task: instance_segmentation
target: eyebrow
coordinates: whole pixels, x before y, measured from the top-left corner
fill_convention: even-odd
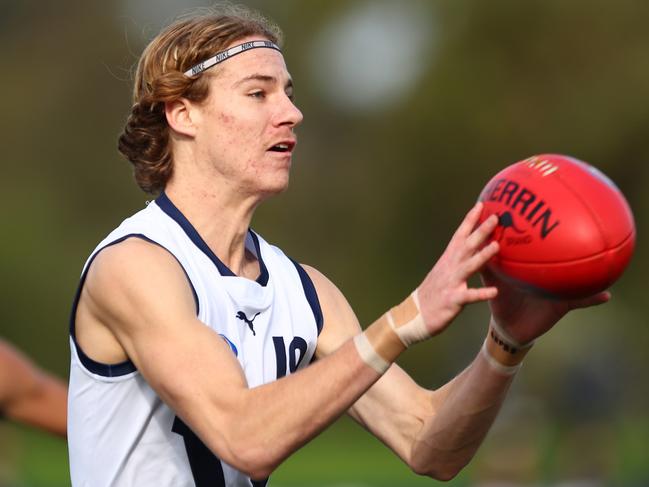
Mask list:
[[[247,82],[252,81],[257,81],[265,83],[277,83],[277,78],[273,76],[268,75],[256,74],[252,74],[252,75],[244,77],[233,84],[233,87],[237,87]],[[284,88],[293,88],[293,82],[291,78],[289,78]]]

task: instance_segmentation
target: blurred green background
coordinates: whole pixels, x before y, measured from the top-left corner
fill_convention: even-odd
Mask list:
[[[296,86],[297,103],[305,115],[290,190],[258,210],[254,228],[295,258],[319,268],[344,291],[363,323],[369,323],[418,284],[444,248],[449,237],[488,179],[502,167],[538,152],[566,153],[590,162],[608,174],[625,193],[636,216],[639,240],[632,266],[613,288],[614,300],[604,307],[576,312],[539,342],[519,375],[502,414],[472,464],[450,485],[465,486],[649,486],[648,300],[645,286],[649,268],[645,234],[649,227],[649,3],[641,0],[596,1],[526,0],[382,1],[378,0],[248,1],[282,26],[285,33],[285,56]],[[117,155],[116,140],[129,109],[132,67],[145,43],[168,21],[203,1],[172,0],[0,0],[2,181],[3,232],[0,266],[3,278],[2,337],[22,348],[40,365],[65,378],[68,368],[67,318],[82,263],[100,239],[147,200],[132,182],[129,165]],[[290,459],[272,478],[275,486],[408,486],[436,484],[407,471],[387,449],[346,419]],[[69,486],[66,444],[26,428],[0,422],[0,486]],[[479,350],[489,315],[483,305],[467,308],[445,335],[411,350],[399,361],[421,384],[434,389],[458,373]]]

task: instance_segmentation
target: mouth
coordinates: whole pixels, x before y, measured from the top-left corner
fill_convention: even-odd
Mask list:
[[[286,153],[290,154],[293,150],[296,145],[296,140],[286,140],[277,143],[269,148],[268,151],[280,153]]]

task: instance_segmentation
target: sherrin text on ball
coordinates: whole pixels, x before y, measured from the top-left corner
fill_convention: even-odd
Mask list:
[[[623,194],[609,178],[593,166],[569,156],[553,154],[544,154],[534,156],[506,167],[492,178],[481,192],[479,199],[484,203],[483,220],[495,212],[500,220],[493,237],[500,243],[500,253],[488,263],[491,270],[531,291],[560,298],[586,297],[606,289],[620,277],[629,263],[635,246],[636,231],[632,212]]]

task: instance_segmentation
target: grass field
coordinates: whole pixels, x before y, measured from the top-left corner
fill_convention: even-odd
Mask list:
[[[608,430],[616,432],[611,438],[599,437],[607,443],[601,445],[596,461],[605,464],[595,469],[583,460],[589,455],[576,445],[570,433],[560,428],[549,428],[542,441],[530,451],[536,460],[531,463],[524,459],[531,455],[521,447],[508,448],[501,444],[502,435],[491,435],[472,463],[457,478],[445,484],[413,474],[384,446],[349,420],[339,422],[284,463],[274,474],[270,484],[274,487],[408,487],[440,485],[452,487],[552,487],[645,487],[649,485],[649,419],[645,418],[632,422],[618,422]],[[3,423],[0,427],[0,487],[69,487],[67,450],[65,442],[28,429]],[[493,458],[510,459],[519,465],[519,469],[494,471]]]

